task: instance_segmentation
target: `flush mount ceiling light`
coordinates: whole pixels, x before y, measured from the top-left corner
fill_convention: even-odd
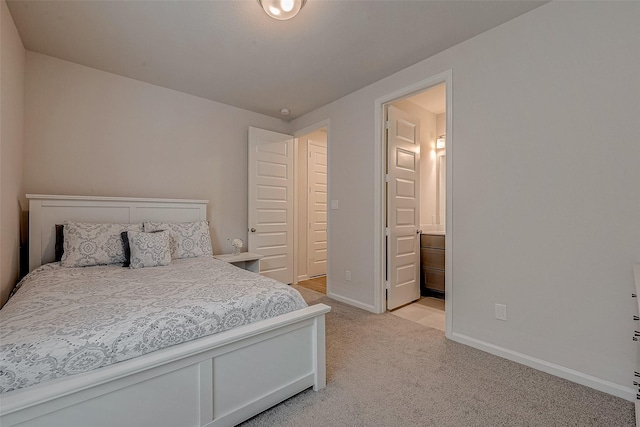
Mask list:
[[[305,4],[307,0],[258,0],[258,2],[267,14],[273,18],[279,20],[287,20],[295,17]]]

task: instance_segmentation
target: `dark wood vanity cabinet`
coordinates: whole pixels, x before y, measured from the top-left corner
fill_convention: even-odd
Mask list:
[[[445,236],[441,234],[431,234],[425,233],[420,235],[421,265],[421,294],[426,295],[440,297],[444,297],[445,285]]]

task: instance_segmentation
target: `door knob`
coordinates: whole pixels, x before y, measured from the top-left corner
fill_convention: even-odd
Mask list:
[[[256,229],[255,228],[251,228],[250,230],[252,233],[256,232]]]
[[[417,229],[416,234],[421,234],[422,232],[422,230],[418,230]]]

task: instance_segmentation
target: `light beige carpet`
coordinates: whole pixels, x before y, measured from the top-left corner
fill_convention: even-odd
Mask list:
[[[388,314],[377,315],[340,303],[314,291],[298,288],[309,304],[321,302],[332,306],[332,312],[327,315],[327,387],[319,392],[307,390],[245,422],[243,426],[518,426],[634,426],[634,408],[632,403],[445,339],[443,332]]]

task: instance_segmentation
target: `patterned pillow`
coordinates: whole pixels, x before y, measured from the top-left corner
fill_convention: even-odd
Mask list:
[[[128,231],[127,233],[131,254],[130,263],[129,267],[132,269],[169,265],[171,261],[170,240],[171,242],[170,231],[165,231],[148,233],[133,231]]]
[[[175,223],[144,222],[144,232],[151,232],[161,230],[166,230],[170,232],[171,238],[171,257],[174,259],[189,258],[203,256],[212,256],[212,248],[208,225],[207,221],[199,221],[195,222]]]
[[[125,261],[124,249],[120,235],[122,231],[142,231],[142,224],[79,223],[66,221],[64,225],[63,233],[64,237],[64,252],[61,259],[61,266],[66,267],[80,267],[121,263]]]

